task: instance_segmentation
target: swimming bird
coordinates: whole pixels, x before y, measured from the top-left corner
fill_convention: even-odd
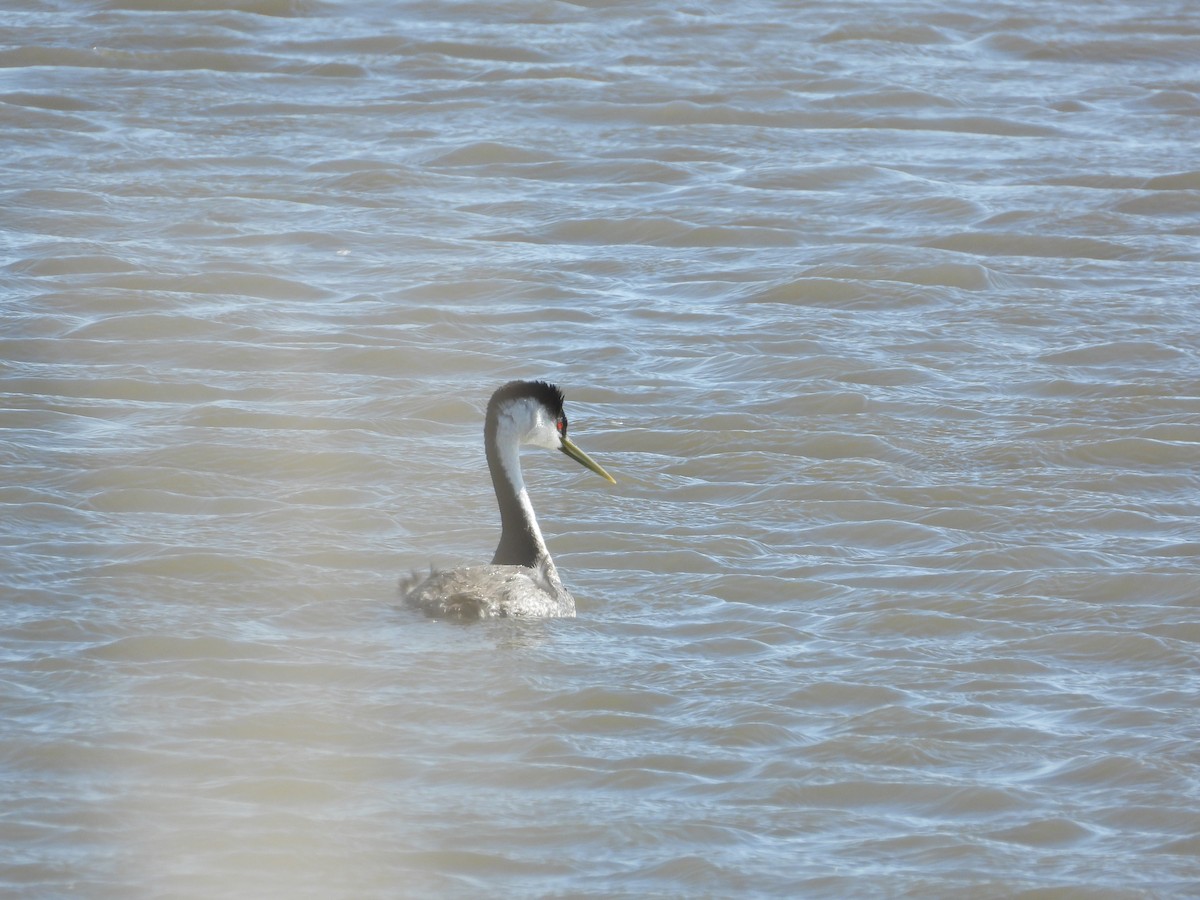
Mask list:
[[[563,406],[565,397],[556,386],[542,381],[512,381],[497,389],[490,398],[485,418],[484,437],[486,456],[501,516],[501,536],[491,564],[434,572],[418,584],[414,575],[400,586],[405,603],[431,616],[459,618],[575,616],[575,601],[562,582],[542,536],[524,483],[520,462],[521,444],[558,450],[615,485],[615,479],[567,437],[568,421]]]

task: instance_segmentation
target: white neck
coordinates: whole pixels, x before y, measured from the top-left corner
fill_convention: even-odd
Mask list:
[[[510,430],[509,423],[516,425],[511,420],[501,425],[498,434],[498,445],[501,467],[511,484],[529,531],[538,549],[538,557],[549,562],[550,558],[534,509],[524,482],[520,458],[520,447],[519,438],[512,433],[515,429]]]
[[[546,569],[551,580],[558,578],[541,532],[523,478],[520,460],[520,447],[523,442],[547,447],[558,440],[555,425],[547,423],[541,406],[530,401],[514,403],[502,410],[495,423],[495,430],[489,450],[489,459],[502,519],[502,535],[493,562],[503,564],[518,563]]]

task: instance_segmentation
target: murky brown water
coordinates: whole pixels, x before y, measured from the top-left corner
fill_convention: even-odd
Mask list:
[[[1200,881],[1200,38],[1191,3],[782,3],[648,3],[18,2],[0,25],[0,543],[0,888],[27,897],[764,896],[1187,897]],[[481,446],[482,407],[493,387],[513,377],[548,377],[566,389],[574,436],[620,480],[613,488],[551,454],[527,453],[526,475],[553,553],[581,608],[574,621],[430,623],[398,607],[394,584],[409,568],[489,559],[498,529]]]

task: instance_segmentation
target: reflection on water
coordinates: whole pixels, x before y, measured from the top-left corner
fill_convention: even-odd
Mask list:
[[[1196,591],[1200,360],[1196,309],[1200,34],[1177,3],[947,10],[930,3],[701,6],[514,4],[113,3],[72,12],[26,0],[0,24],[4,163],[0,351],[3,747],[0,885],[19,895],[287,897],[537,895],[1012,895],[1033,889],[1116,897],[1185,895],[1198,880]],[[604,491],[560,459],[529,454],[525,473],[552,551],[580,607],[577,620],[456,624],[425,621],[398,606],[396,579],[410,569],[488,559],[498,527],[481,444],[482,407],[495,385],[514,377],[551,378],[569,392],[573,432],[621,478]]]

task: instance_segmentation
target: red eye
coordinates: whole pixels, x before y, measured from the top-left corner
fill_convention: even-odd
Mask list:
[[[567,427],[567,421],[565,417],[560,417],[557,421],[557,429],[560,434],[565,434]]]

